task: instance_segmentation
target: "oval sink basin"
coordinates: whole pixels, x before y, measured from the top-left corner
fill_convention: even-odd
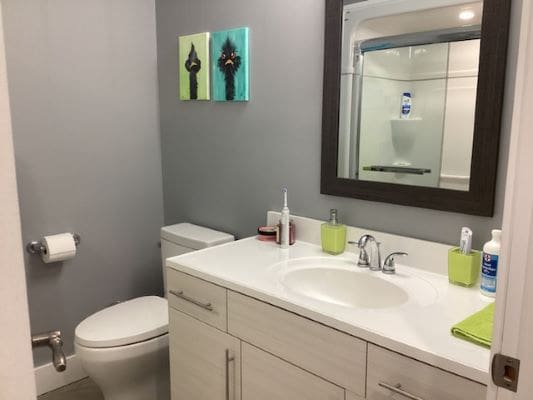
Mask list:
[[[403,304],[409,299],[408,294],[401,288],[376,276],[341,269],[321,268],[310,268],[308,269],[301,269],[289,272],[283,278],[283,284],[296,292],[315,299],[343,306],[373,308],[386,308]]]
[[[402,273],[394,275],[386,275],[378,271],[374,272],[359,268],[351,260],[327,258],[316,258],[312,259],[294,259],[285,263],[279,281],[289,290],[297,294],[316,300],[340,306],[355,308],[379,309],[397,307],[410,301],[423,305],[432,304],[435,300],[437,295],[436,291],[430,283],[420,278]]]

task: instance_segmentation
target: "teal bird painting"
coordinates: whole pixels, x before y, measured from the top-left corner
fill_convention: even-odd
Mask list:
[[[212,59],[213,99],[216,101],[249,101],[249,65],[248,42],[248,28],[236,28],[212,33]]]

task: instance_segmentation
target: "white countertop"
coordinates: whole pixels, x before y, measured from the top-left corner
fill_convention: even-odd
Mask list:
[[[167,266],[296,313],[339,330],[429,364],[485,384],[489,381],[490,350],[451,336],[450,327],[491,302],[481,295],[478,288],[466,288],[450,285],[446,276],[397,264],[397,274],[386,278],[393,282],[395,278],[401,279],[402,273],[418,277],[430,283],[436,289],[436,300],[427,304],[409,302],[397,307],[383,309],[351,308],[323,302],[296,294],[281,284],[279,278],[289,260],[308,257],[328,257],[353,260],[353,268],[358,268],[355,264],[355,253],[347,252],[339,256],[330,256],[322,252],[320,247],[309,243],[298,241],[287,250],[283,250],[273,242],[262,242],[253,237],[167,259]],[[380,274],[382,272],[362,271],[371,274]]]

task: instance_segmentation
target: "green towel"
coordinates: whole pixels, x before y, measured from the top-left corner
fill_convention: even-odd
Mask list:
[[[451,329],[452,334],[456,337],[470,341],[476,344],[491,348],[492,339],[494,310],[494,303],[492,303],[480,311],[468,317],[464,320],[454,325]]]

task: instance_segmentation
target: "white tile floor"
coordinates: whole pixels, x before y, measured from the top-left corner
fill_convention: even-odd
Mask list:
[[[103,400],[103,396],[97,385],[88,378],[87,378],[42,395],[38,397],[38,400]]]

